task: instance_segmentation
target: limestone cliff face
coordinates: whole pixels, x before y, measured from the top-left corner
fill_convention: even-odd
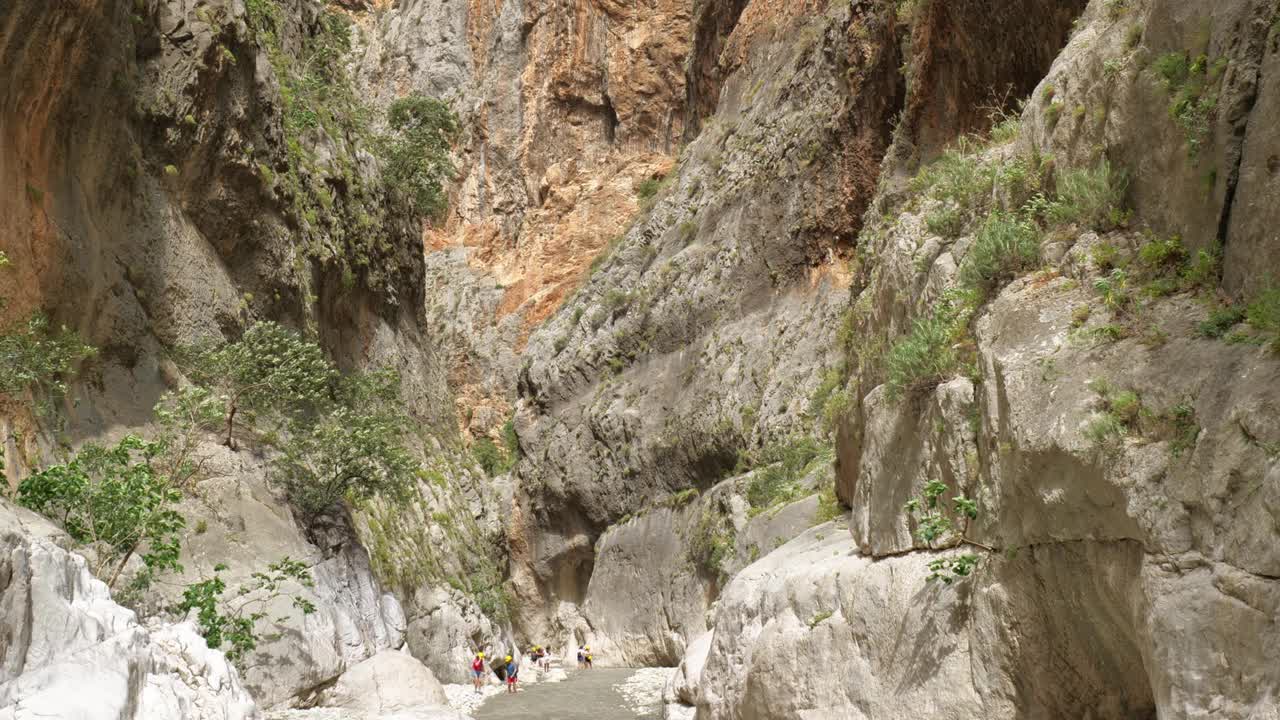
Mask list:
[[[441,606],[472,617],[471,630],[482,633],[481,611],[463,594],[421,605],[414,600],[474,571],[497,532],[494,494],[458,450],[445,366],[435,351],[425,313],[425,272],[420,225],[399,197],[384,187],[353,100],[350,79],[340,71],[328,78],[323,99],[296,74],[315,71],[317,52],[343,52],[342,15],[318,0],[243,3],[238,0],[99,0],[81,3],[6,1],[0,4],[0,53],[5,68],[0,93],[0,246],[13,265],[4,273],[5,322],[41,309],[101,350],[68,393],[60,444],[117,438],[127,430],[146,432],[155,400],[182,379],[168,355],[179,346],[210,338],[234,338],[250,321],[271,319],[312,333],[343,368],[387,367],[400,372],[408,411],[419,422],[432,465],[409,505],[391,508],[375,503],[324,527],[301,525],[267,477],[266,458],[209,444],[202,451],[214,476],[185,510],[197,532],[184,543],[184,575],[143,603],[150,612],[168,607],[183,584],[225,561],[230,584],[286,555],[311,564],[317,615],[292,618],[278,637],[261,643],[244,681],[265,706],[303,700],[351,665],[385,648],[404,646],[423,633],[466,632],[466,622],[436,623]],[[51,455],[49,426],[7,399],[0,413],[10,485]],[[446,534],[435,517],[455,518],[458,525]]]
[[[1202,5],[1155,1],[1091,3],[1018,117],[968,149],[967,167],[997,168],[998,180],[978,197],[979,217],[949,228],[942,213],[952,207],[928,180],[929,125],[899,133],[859,241],[861,264],[853,284],[847,363],[850,407],[837,437],[837,483],[842,498],[852,509],[848,522],[817,528],[739,573],[721,596],[705,661],[691,647],[687,672],[669,687],[670,717],[753,718],[898,715],[926,705],[941,717],[1268,717],[1277,713],[1275,515],[1278,360],[1244,324],[1217,340],[1205,320],[1222,302],[1255,303],[1269,280],[1277,238],[1254,221],[1268,212],[1254,194],[1269,187],[1258,167],[1275,147],[1265,115],[1276,64],[1276,4],[1243,1]],[[1056,192],[1105,160],[1128,179],[1120,203],[1129,214],[1046,229],[1035,270],[1003,276],[960,334],[929,350],[972,359],[895,391],[891,354],[926,321],[944,316],[944,294],[962,285],[984,246],[982,213],[1013,213],[1037,191]],[[935,479],[978,505],[964,546],[932,550],[903,506]],[[975,574],[950,585],[926,581],[928,563],[967,552],[982,558]],[[1036,165],[1049,174],[1037,190],[1020,185],[1008,171]],[[1187,255],[1161,262],[1155,249],[1161,241]],[[805,669],[837,665],[849,671],[837,679]],[[915,39],[933,14],[916,15]]]
[[[358,71],[370,95],[382,101],[413,88],[450,98],[466,125],[453,204],[446,222],[427,233],[428,264],[441,272],[433,289],[448,297],[460,285],[479,281],[493,298],[474,303],[429,303],[428,314],[446,333],[445,349],[464,428],[472,435],[494,435],[512,413],[520,353],[531,330],[548,318],[579,285],[588,267],[638,210],[638,184],[666,175],[686,129],[686,77],[694,12],[687,0],[639,4],[627,2],[490,2],[442,3],[431,0],[409,0],[364,18],[366,42]]]

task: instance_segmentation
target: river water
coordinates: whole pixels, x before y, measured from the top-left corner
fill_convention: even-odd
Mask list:
[[[666,668],[628,669],[596,668],[588,671],[571,671],[568,680],[556,683],[534,683],[523,686],[517,694],[502,694],[491,697],[472,713],[474,720],[655,720],[659,719],[661,689],[672,670]]]

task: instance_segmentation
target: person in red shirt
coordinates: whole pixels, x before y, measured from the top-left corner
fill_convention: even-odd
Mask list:
[[[485,668],[483,652],[477,652],[472,662],[471,666],[474,686],[477,693],[481,693]]]

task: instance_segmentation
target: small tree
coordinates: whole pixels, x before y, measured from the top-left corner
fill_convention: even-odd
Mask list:
[[[437,218],[444,210],[447,202],[442,184],[456,173],[448,152],[459,131],[457,118],[444,102],[418,94],[413,94],[392,103],[387,112],[387,121],[390,131],[379,139],[376,146],[383,161],[388,184],[401,190],[409,197],[416,213]]]
[[[186,490],[202,475],[206,457],[197,455],[197,449],[205,433],[217,430],[224,418],[225,404],[208,389],[196,386],[190,386],[176,392],[166,393],[154,409],[160,429],[157,443],[164,449],[155,462],[175,487]]]
[[[308,599],[287,589],[291,582],[310,589],[314,584],[308,566],[303,562],[291,560],[288,556],[269,565],[267,571],[253,573],[249,582],[240,585],[230,600],[222,599],[228,587],[219,573],[228,569],[224,563],[214,566],[214,577],[189,585],[184,591],[182,601],[173,608],[175,612],[184,614],[192,610],[197,610],[197,627],[209,647],[218,650],[225,645],[230,648],[224,653],[230,662],[237,663],[248,653],[255,649],[260,638],[258,623],[268,618],[267,607],[277,598],[290,597],[294,608],[306,615],[316,612],[315,605]],[[275,623],[283,622],[285,618],[275,618]]]
[[[337,372],[318,345],[273,322],[261,322],[252,325],[237,342],[189,348],[186,353],[189,373],[194,381],[218,394],[224,403],[225,423],[225,444],[233,449],[237,417],[244,414],[253,417],[265,412],[298,412],[324,401],[337,377]]]
[[[345,497],[362,498],[376,494],[401,496],[417,476],[419,466],[404,445],[405,430],[410,422],[399,406],[399,377],[392,371],[380,371],[345,378],[339,390],[338,401],[319,418],[294,423],[275,465],[275,478],[288,492],[291,499],[306,512],[316,514],[328,509]]]
[[[94,574],[100,574],[111,561],[117,564],[106,582],[113,586],[134,554],[140,555],[149,573],[182,569],[179,563],[180,535],[186,521],[173,507],[181,500],[181,492],[152,463],[164,450],[162,445],[130,435],[111,448],[91,444],[82,449],[69,463],[52,467],[25,479],[18,488],[19,503],[58,522],[71,537],[81,544],[98,544],[103,553]]]

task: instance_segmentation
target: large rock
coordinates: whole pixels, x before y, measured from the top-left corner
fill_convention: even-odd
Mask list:
[[[702,680],[702,674],[710,651],[713,633],[706,632],[690,643],[684,656],[664,687],[662,697],[662,720],[691,720],[695,717],[699,690]]]
[[[398,600],[382,588],[371,568],[369,556],[342,517],[305,527],[295,518],[285,497],[268,482],[269,469],[263,459],[247,451],[236,452],[213,442],[201,444],[196,453],[210,477],[199,485],[201,498],[187,500],[183,506],[190,525],[200,530],[185,538],[182,561],[185,573],[169,582],[157,584],[142,610],[159,613],[179,599],[185,583],[211,576],[216,565],[227,566],[220,574],[231,590],[252,582],[252,573],[265,570],[268,564],[286,557],[308,563],[314,584],[311,588],[292,583],[283,594],[265,605],[258,646],[246,656],[244,683],[265,708],[309,698],[317,689],[328,685],[348,668],[382,651],[404,646],[407,620]],[[305,598],[317,607],[315,614],[303,615],[292,606],[294,596]]]
[[[85,560],[51,541],[58,533],[46,521],[22,509],[0,502],[0,693],[0,719],[31,720],[56,717],[65,720],[104,720],[127,717],[143,720],[164,720],[181,717],[196,720],[247,720],[258,717],[254,702],[241,685],[236,671],[219,651],[211,650],[189,624],[145,628],[136,622],[134,614],[114,603],[105,585],[90,574]]]
[[[591,578],[581,608],[580,640],[592,646],[597,664],[604,666],[675,666],[686,652],[690,640],[705,635],[709,612],[727,578],[768,552],[814,525],[819,504],[816,494],[753,514],[743,494],[754,473],[726,479],[704,494],[680,505],[673,501],[609,528],[596,543]],[[708,567],[704,558],[696,558],[693,549],[707,542],[711,532],[724,532],[719,567]],[[797,480],[803,494],[833,480],[827,465]],[[560,610],[563,617],[572,604],[569,598],[562,598]]]
[[[1277,604],[1273,583],[1220,564],[1187,558],[1176,562],[1145,559],[1140,546],[1128,541],[1047,543],[1005,559],[990,559],[970,581],[954,585],[927,582],[927,562],[940,555],[920,551],[878,560],[862,555],[843,527],[824,525],[810,531],[739,574],[722,596],[701,686],[680,696],[696,700],[700,718],[751,720],[906,717],[1082,717],[1105,718],[1199,717],[1268,718],[1280,711],[1275,698],[1277,635],[1269,620]]]
[[[337,682],[323,693],[323,702],[327,705],[370,714],[386,714],[423,706],[443,706],[448,704],[444,688],[427,667],[407,653],[391,650],[385,650],[350,668],[338,678]]]
[[[424,587],[415,593],[411,606],[414,610],[407,628],[407,645],[410,652],[430,669],[433,674],[444,683],[466,683],[471,681],[470,664],[475,649],[485,647],[501,636],[501,630],[490,621],[473,601],[452,588],[442,587]]]

